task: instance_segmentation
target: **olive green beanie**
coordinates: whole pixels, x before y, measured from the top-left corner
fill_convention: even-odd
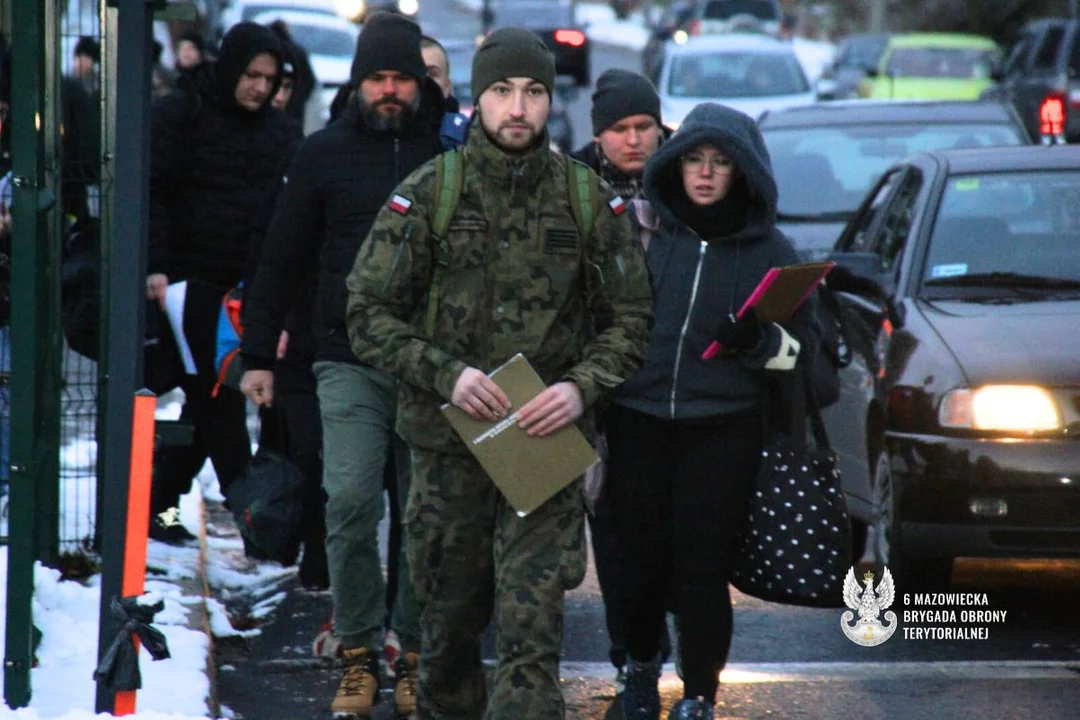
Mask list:
[[[471,89],[474,103],[485,90],[496,82],[513,77],[525,77],[533,79],[544,85],[551,96],[555,81],[555,68],[554,57],[542,40],[533,32],[520,28],[508,27],[496,30],[487,36],[475,53],[472,64]]]

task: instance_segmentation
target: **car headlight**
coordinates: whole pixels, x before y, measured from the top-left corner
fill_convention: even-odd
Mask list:
[[[366,7],[365,0],[335,0],[335,7],[337,14],[345,18],[354,21],[363,15]]]
[[[398,7],[400,12],[406,15],[416,15],[419,9],[419,5],[418,0],[399,0]]]
[[[989,385],[974,389],[957,389],[945,394],[939,409],[939,422],[943,427],[951,428],[1011,432],[1033,432],[1059,430],[1063,425],[1061,413],[1050,393],[1042,387],[1026,385]]]

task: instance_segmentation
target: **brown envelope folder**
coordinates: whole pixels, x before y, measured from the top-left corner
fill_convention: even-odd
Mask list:
[[[527,515],[569,485],[597,461],[598,457],[582,432],[574,425],[567,426],[547,437],[530,437],[517,424],[517,411],[547,387],[523,355],[517,354],[489,375],[511,400],[511,415],[495,422],[474,420],[456,406],[444,404],[441,409],[445,416],[512,507],[521,515]]]

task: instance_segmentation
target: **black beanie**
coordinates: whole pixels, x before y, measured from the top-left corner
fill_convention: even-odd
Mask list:
[[[645,77],[635,72],[615,68],[604,71],[597,80],[596,88],[592,96],[591,120],[594,137],[599,135],[605,130],[623,118],[641,114],[653,116],[658,124],[662,124],[660,101],[658,93],[652,83]]]
[[[533,32],[520,28],[509,27],[496,30],[487,36],[474,55],[472,65],[471,88],[474,103],[483,92],[494,83],[511,77],[524,77],[533,79],[544,85],[551,96],[555,81],[555,68],[554,57],[542,40]]]
[[[417,23],[404,16],[388,12],[377,12],[369,16],[358,38],[350,75],[351,82],[357,86],[368,76],[381,71],[397,71],[421,80],[426,76],[427,72],[420,49],[421,31]]]

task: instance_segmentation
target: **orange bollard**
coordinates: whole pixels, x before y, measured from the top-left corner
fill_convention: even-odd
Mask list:
[[[139,391],[134,398],[132,437],[123,574],[121,596],[126,597],[140,596],[144,593],[146,568],[155,431],[156,396],[148,391]],[[115,694],[114,716],[135,714],[136,705],[136,691],[120,691]],[[133,636],[132,641],[139,650],[139,639]]]

